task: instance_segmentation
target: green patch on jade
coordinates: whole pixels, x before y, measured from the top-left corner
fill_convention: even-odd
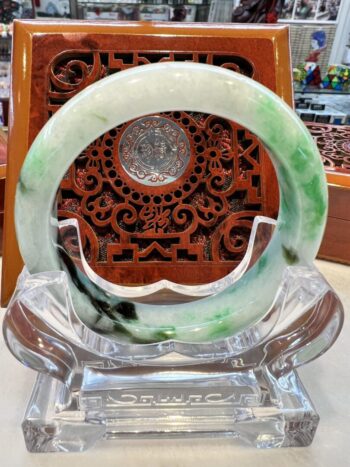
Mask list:
[[[19,189],[23,194],[27,192],[27,188],[25,182],[24,184],[23,179],[21,175],[20,176],[18,180],[17,189]]]
[[[298,263],[299,259],[297,252],[292,248],[288,248],[283,245],[282,244],[283,255],[288,265],[293,265],[297,263]]]
[[[167,328],[161,329],[153,334],[154,341],[164,341],[177,338],[176,337],[176,331],[175,327],[170,327],[172,328]]]
[[[99,120],[104,123],[107,123],[108,121],[109,120],[105,117],[104,116],[93,113],[92,114],[93,116]]]
[[[258,271],[258,273],[260,273],[265,269],[268,264],[268,261],[267,256],[264,256],[260,258],[257,263]]]
[[[213,325],[213,329],[210,334],[210,340],[216,340],[223,337],[227,337],[230,335],[231,331],[231,327],[228,323],[223,320],[217,322]]]

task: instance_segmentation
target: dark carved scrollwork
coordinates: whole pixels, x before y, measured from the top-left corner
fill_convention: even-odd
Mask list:
[[[248,60],[243,57],[236,55],[228,55],[209,53],[191,53],[169,52],[160,53],[152,52],[141,52],[137,51],[125,53],[93,51],[95,52],[68,51],[58,55],[52,61],[49,68],[49,89],[48,93],[49,107],[49,111],[53,112],[58,109],[61,105],[87,86],[99,80],[108,75],[136,66],[158,62],[175,61],[191,61],[215,65],[227,68],[252,78],[256,78],[256,73],[253,64]]]
[[[161,269],[158,275],[187,283],[196,283],[216,279],[228,271],[219,267],[226,264],[231,270],[240,262],[245,253],[254,216],[264,214],[261,181],[261,146],[256,137],[233,122],[215,116],[183,111],[146,117],[125,123],[103,135],[85,149],[70,168],[62,182],[59,198],[59,214],[62,218],[73,217],[79,220],[82,233],[85,255],[92,268],[107,279],[123,283],[151,282],[156,276],[150,276],[148,267],[155,269],[167,264],[167,269]],[[50,67],[48,113],[54,112],[65,102],[86,86],[108,75],[133,66],[161,61],[187,60],[215,64],[254,77],[254,66],[243,57],[208,53],[150,53],[78,52],[72,51],[56,57]],[[191,273],[186,267],[195,261],[207,267],[207,272]],[[121,272],[122,265],[128,265],[128,274]],[[175,267],[173,274],[169,274],[169,263]],[[181,278],[177,273],[182,266]]]
[[[345,173],[349,173],[350,169],[350,127],[341,125],[330,125],[307,123],[307,125],[311,133],[315,140],[320,152],[326,170]]]

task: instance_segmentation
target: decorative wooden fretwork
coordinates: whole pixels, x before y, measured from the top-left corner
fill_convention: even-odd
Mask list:
[[[48,108],[49,112],[57,110],[61,105],[87,86],[108,75],[137,66],[153,63],[162,62],[184,61],[195,62],[219,66],[228,69],[232,70],[254,79],[259,79],[253,64],[242,56],[233,54],[211,53],[167,52],[140,51],[118,52],[112,51],[108,52],[100,51],[87,52],[68,50],[53,59],[49,67],[49,73]]]
[[[319,149],[326,171],[342,173],[350,173],[350,126],[340,125],[329,125],[313,123],[306,123]]]
[[[222,277],[237,266],[245,254],[254,217],[265,214],[261,175],[262,148],[257,138],[248,131],[234,123],[218,117],[185,111],[146,117],[122,125],[109,131],[85,149],[70,168],[62,182],[59,197],[59,217],[64,218],[75,218],[79,221],[85,256],[94,270],[104,278],[118,283],[139,284],[165,278],[186,283],[198,283]],[[87,53],[68,51],[52,60],[50,67],[47,110],[49,117],[68,100],[90,84],[108,75],[134,66],[157,62],[186,60],[217,65],[256,78],[254,67],[249,61],[238,55],[206,53],[173,53],[136,52],[124,53],[95,51]]]
[[[280,25],[269,27],[256,25],[164,23],[138,22],[47,22],[27,21],[14,24],[12,89],[13,97],[10,124],[9,164],[7,168],[4,248],[3,253],[1,299],[4,305],[8,302],[15,288],[17,278],[23,266],[16,239],[13,216],[16,186],[22,164],[30,146],[51,115],[80,90],[105,76],[127,68],[161,60],[191,60],[231,68],[253,78],[281,96],[288,104],[292,105],[292,88],[290,80],[290,62],[287,27]],[[237,216],[248,212],[250,219],[243,218],[245,226],[238,224],[230,234],[229,247],[235,246],[234,253],[224,245],[220,251],[220,259],[197,261],[198,249],[194,250],[194,245],[200,245],[199,236],[215,231],[221,234],[227,216],[217,217],[215,226],[203,227],[203,232],[190,236],[191,244],[186,245],[185,252],[176,250],[176,241],[182,242],[186,221],[179,225],[171,238],[169,229],[173,228],[173,210],[179,203],[172,206],[155,204],[171,211],[170,216],[153,226],[151,215],[144,210],[141,218],[142,206],[124,195],[123,202],[136,208],[140,218],[136,228],[124,221],[129,240],[122,242],[134,244],[131,251],[123,250],[123,261],[114,252],[110,263],[102,258],[108,257],[108,249],[121,246],[113,227],[102,227],[92,222],[92,215],[82,203],[83,198],[92,194],[94,179],[84,179],[82,170],[92,171],[95,157],[102,158],[96,165],[100,167],[106,154],[90,155],[87,147],[75,165],[75,178],[70,169],[59,193],[59,202],[64,203],[68,216],[79,218],[90,266],[101,276],[113,282],[124,284],[136,284],[153,282],[162,278],[190,284],[209,282],[223,276],[233,269],[244,253],[244,247],[238,253],[238,234],[247,240],[251,226],[251,221],[256,212],[272,217],[278,214],[278,190],[277,181],[266,151],[260,146],[251,156],[247,147],[250,137],[249,133],[228,122],[219,121],[229,135],[222,134],[222,141],[231,138],[235,176],[239,167],[251,183],[251,187],[240,189],[241,179],[233,180],[235,193],[224,199],[223,188],[217,200],[244,204],[237,211]],[[194,152],[194,143],[187,125],[172,119],[172,115],[161,116],[172,121],[186,135],[185,148],[189,147],[189,158],[176,150],[171,153],[176,170],[161,161],[161,177],[168,177],[165,181],[157,180],[168,189],[168,180],[181,184],[181,177],[189,179],[194,161],[200,156]],[[125,151],[126,158],[141,161],[136,169],[124,159],[125,180],[133,180],[134,184],[128,183],[130,190],[137,182],[136,176],[140,176],[144,183],[139,183],[139,193],[152,190],[147,185],[152,180],[152,174],[142,174],[146,162],[152,160],[150,149],[147,145],[160,131],[146,134],[146,144],[137,146],[144,159],[134,154],[134,149],[122,144],[120,148]],[[211,135],[207,133],[211,116],[196,116],[182,109],[204,139],[204,151],[202,155],[207,162],[195,192],[205,194],[208,186],[209,157],[205,152]],[[141,256],[150,241],[152,228],[159,236],[162,228],[162,243],[156,238],[153,245],[158,245],[152,260],[135,262],[130,254]],[[112,193],[113,203],[118,195],[112,168],[101,173],[100,179],[105,180],[101,193]],[[112,139],[112,164],[118,164],[119,139],[132,123],[128,122]],[[161,155],[173,140],[162,136],[154,150]],[[176,262],[164,259],[159,250],[178,254]],[[219,157],[223,170],[228,170],[228,150]],[[138,228],[146,243],[141,245],[141,240],[133,236]],[[82,182],[90,189],[79,187],[79,169]],[[189,197],[181,197],[181,202],[189,205]],[[108,236],[115,236],[114,243],[103,239]],[[241,158],[239,146],[248,151]],[[203,248],[203,259],[211,252]],[[102,200],[102,207],[112,201]],[[77,213],[83,208],[88,214]],[[124,226],[119,219],[118,229]],[[106,245],[104,257],[102,244]],[[86,166],[81,161],[85,156]]]

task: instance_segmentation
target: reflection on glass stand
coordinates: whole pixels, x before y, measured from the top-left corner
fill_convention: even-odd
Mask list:
[[[306,446],[312,442],[319,418],[298,376],[296,368],[318,357],[332,345],[341,330],[343,315],[342,306],[336,294],[317,270],[312,265],[303,267],[289,266],[276,293],[274,304],[263,319],[244,331],[223,340],[197,344],[173,341],[150,344],[125,344],[93,332],[80,321],[72,306],[64,272],[53,272],[31,275],[24,269],[4,321],[4,334],[9,349],[23,364],[39,372],[23,422],[23,432],[28,450],[38,452],[86,450],[99,440],[125,437],[196,436],[231,436],[259,448]],[[138,300],[156,303],[195,300],[200,295],[209,295],[237,280],[258,258],[271,237],[276,222],[266,218],[256,217],[248,250],[239,270],[198,293],[190,287],[159,283],[141,293],[135,292]],[[76,224],[65,221],[59,226],[63,241],[81,245]],[[82,257],[75,259],[91,275]]]

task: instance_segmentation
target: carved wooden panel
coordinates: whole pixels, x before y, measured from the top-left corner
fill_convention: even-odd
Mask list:
[[[232,270],[243,256],[253,217],[259,213],[276,217],[278,208],[278,191],[276,178],[267,154],[249,132],[233,123],[207,115],[197,115],[184,110],[178,114],[170,113],[152,117],[149,132],[148,121],[129,122],[101,137],[82,153],[63,181],[59,196],[61,216],[78,217],[83,228],[86,254],[94,270],[104,278],[124,284],[151,282],[162,277],[192,284],[214,280]],[[8,174],[6,190],[5,230],[2,284],[2,304],[9,300],[22,265],[14,230],[13,209],[17,178],[28,148],[47,120],[61,105],[86,86],[105,76],[133,66],[167,60],[191,60],[227,67],[252,77],[279,94],[288,104],[292,102],[288,40],[288,29],[284,26],[269,27],[209,24],[74,22],[27,22],[15,23],[13,61]],[[135,146],[127,138],[137,129],[145,133]],[[152,154],[158,154],[158,179],[149,163],[155,160]],[[166,149],[171,151],[173,164],[161,158]],[[181,150],[172,150],[176,140],[180,142]]]
[[[307,123],[307,125],[318,146],[326,171],[331,171],[341,173],[350,173],[350,126],[340,125],[328,125],[311,123]]]
[[[152,282],[164,278],[176,281],[180,270],[181,282],[192,283],[204,282],[222,277],[237,266],[242,259],[246,250],[254,217],[267,212],[261,190],[262,148],[256,137],[233,122],[214,116],[181,111],[142,118],[111,130],[89,146],[78,158],[66,175],[59,194],[59,217],[64,218],[74,217],[78,219],[83,237],[84,253],[92,268],[102,277],[120,283],[136,284]],[[108,75],[131,67],[149,63],[182,60],[212,64],[236,71],[252,78],[258,78],[253,64],[242,56],[231,54],[131,51],[127,53],[97,51],[85,53],[67,51],[52,60],[49,70],[48,115],[54,113],[61,105],[88,85]],[[194,275],[193,266],[199,269]]]

